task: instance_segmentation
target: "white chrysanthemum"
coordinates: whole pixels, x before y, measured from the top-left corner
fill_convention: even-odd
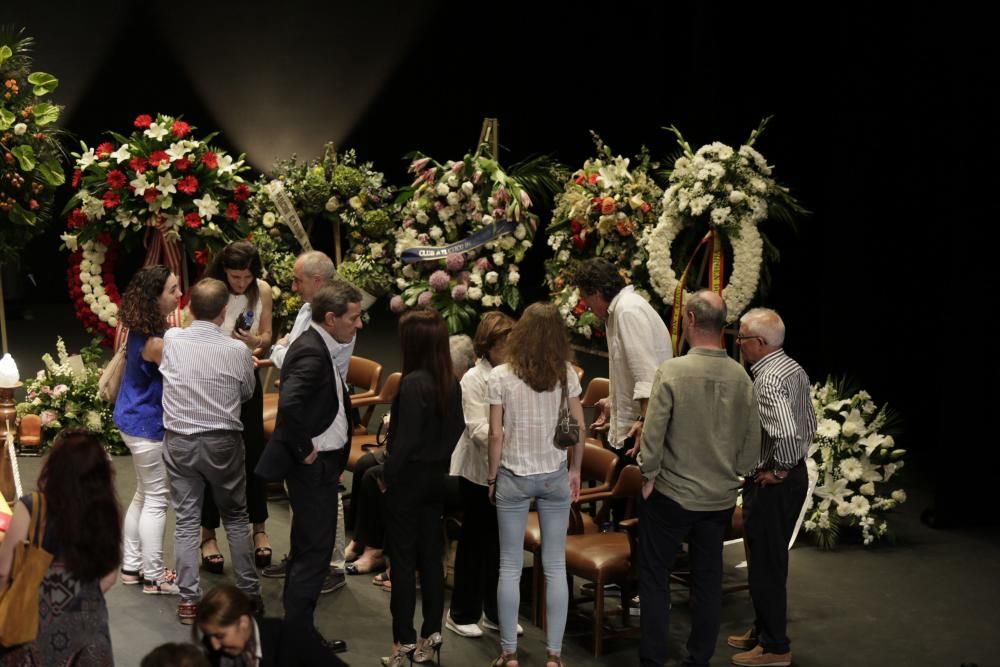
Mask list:
[[[905,503],[907,499],[907,495],[905,491],[901,489],[898,489],[892,492],[891,496],[893,500],[900,504]]]
[[[483,295],[482,289],[477,286],[473,286],[468,289],[467,294],[467,298],[471,300],[476,301],[482,299]]]
[[[868,499],[862,495],[854,495],[851,499],[849,504],[850,506],[850,512],[856,516],[861,517],[866,517],[870,509],[870,503]]]
[[[821,419],[818,424],[816,434],[818,437],[828,439],[836,439],[840,433],[840,424],[836,420],[830,419]]]
[[[859,493],[866,496],[873,496],[875,493],[874,482],[867,482],[861,485],[859,489]]]
[[[495,271],[490,271],[486,274],[485,279],[487,284],[496,284],[500,275]]]
[[[436,193],[440,196],[444,197],[447,196],[450,190],[447,184],[442,182],[436,186]]]
[[[492,257],[493,262],[496,266],[500,266],[504,264],[505,259],[505,255],[503,251],[499,251],[494,253]]]
[[[861,478],[864,471],[863,467],[860,461],[853,457],[848,457],[839,462],[839,469],[844,478],[851,482],[856,481]]]

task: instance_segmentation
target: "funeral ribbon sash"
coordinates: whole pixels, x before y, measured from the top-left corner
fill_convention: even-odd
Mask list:
[[[496,222],[491,225],[483,227],[464,239],[445,246],[416,246],[405,249],[401,255],[401,261],[405,264],[410,264],[421,261],[427,261],[443,259],[452,253],[463,253],[477,248],[504,234],[512,232],[515,228],[515,222],[505,220]]]

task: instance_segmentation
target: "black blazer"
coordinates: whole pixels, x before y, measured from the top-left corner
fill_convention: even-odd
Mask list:
[[[350,449],[352,430],[350,396],[347,386],[343,387],[343,403],[338,403],[336,386],[337,376],[324,338],[310,326],[290,345],[283,362],[276,424],[270,439],[255,469],[257,475],[266,480],[276,481],[284,479],[293,465],[302,463],[313,450],[312,438],[321,434],[331,425],[339,410],[344,410],[348,418],[348,437],[344,452]]]

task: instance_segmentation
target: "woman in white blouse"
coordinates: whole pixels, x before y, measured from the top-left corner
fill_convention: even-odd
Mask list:
[[[579,498],[580,472],[585,435],[582,428],[568,469],[567,453],[552,444],[565,385],[569,408],[579,424],[583,423],[579,380],[570,362],[571,353],[562,318],[554,305],[538,303],[529,306],[508,337],[506,362],[492,369],[488,382],[488,397],[490,405],[488,486],[497,508],[500,542],[500,560],[498,600],[502,655],[493,663],[495,667],[517,667],[517,624],[523,539],[530,502],[536,500],[542,539],[542,563],[547,585],[547,667],[562,667],[561,648],[567,613],[568,589],[565,571],[565,543],[570,503]]]

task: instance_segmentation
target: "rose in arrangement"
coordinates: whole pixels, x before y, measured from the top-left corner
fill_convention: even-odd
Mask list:
[[[80,351],[79,358],[75,360],[68,353],[64,342],[60,336],[56,345],[58,362],[48,352],[42,357],[44,368],[38,372],[37,376],[25,383],[26,399],[16,407],[19,419],[27,414],[39,415],[41,421],[43,446],[48,447],[58,432],[64,428],[84,428],[100,433],[110,454],[124,454],[129,453],[113,420],[113,406],[97,397],[98,383],[101,373],[101,361],[100,340],[96,339]]]
[[[572,276],[579,262],[590,257],[603,257],[619,267],[624,281],[635,286],[637,292],[653,302],[654,309],[665,310],[659,296],[650,293],[646,247],[638,241],[658,220],[663,192],[652,179],[652,172],[656,167],[645,148],[634,161],[613,153],[597,135],[593,134],[598,156],[586,160],[582,168],[573,173],[555,200],[555,207],[548,230],[548,243],[555,255],[546,262],[546,283],[571,333],[585,344],[590,343],[591,336],[604,337],[603,322],[586,308],[572,284]]]
[[[548,183],[540,174],[548,168],[542,158],[523,164],[521,170],[504,171],[485,144],[461,160],[441,163],[415,152],[409,171],[416,176],[412,185],[400,194],[402,225],[396,230],[393,250],[396,294],[390,302],[391,310],[398,313],[416,304],[433,306],[440,311],[447,322],[451,333],[472,332],[477,324],[480,311],[503,307],[516,312],[521,302],[519,264],[530,247],[538,219],[529,211],[533,203],[525,182]]]
[[[817,431],[807,461],[810,478],[815,484],[813,495],[808,501],[803,530],[812,535],[820,547],[828,549],[836,546],[843,527],[859,527],[864,545],[871,545],[890,536],[886,514],[907,499],[904,489],[890,487],[889,482],[904,465],[905,450],[897,448],[893,436],[883,433],[891,416],[885,407],[878,408],[867,391],[850,392],[844,388],[844,383],[827,379],[826,383],[813,385],[812,400],[817,419]]]
[[[31,50],[34,44],[33,38],[24,35],[24,30],[0,29],[0,220],[0,261],[15,259],[29,240],[44,231],[46,222],[49,218],[56,188],[65,182],[59,138],[60,131],[55,128],[62,107],[44,100],[46,96],[58,87],[58,79],[50,74],[32,70]]]
[[[72,154],[76,161],[71,184],[78,189],[65,208],[67,232],[61,236],[65,248],[74,253],[70,266],[80,265],[79,282],[71,276],[70,287],[78,306],[85,305],[103,322],[107,323],[107,304],[119,304],[113,273],[105,270],[102,262],[116,243],[137,244],[144,233],[150,252],[163,252],[150,260],[163,262],[180,272],[186,257],[203,266],[211,252],[223,248],[228,242],[246,236],[245,204],[253,193],[240,174],[248,169],[242,155],[235,159],[212,143],[215,133],[201,139],[192,139],[195,128],[178,117],[138,115],[131,136],[110,132],[111,139],[91,148],[81,141],[81,152]],[[88,281],[96,298],[87,304],[84,298]],[[84,318],[88,329],[108,335],[106,327],[94,327]]]
[[[301,250],[301,244],[278,209],[270,189],[276,180],[294,208],[307,234],[318,223],[331,225],[340,232],[345,247],[338,270],[344,278],[375,296],[385,295],[392,283],[392,242],[395,223],[394,190],[372,164],[359,162],[354,149],[337,154],[332,144],[327,144],[322,158],[308,163],[299,162],[295,157],[277,163],[272,179],[261,178],[248,208],[252,240],[257,246],[275,292],[275,319],[280,322],[294,316],[301,304],[298,296],[291,291],[292,268],[295,257]]]

